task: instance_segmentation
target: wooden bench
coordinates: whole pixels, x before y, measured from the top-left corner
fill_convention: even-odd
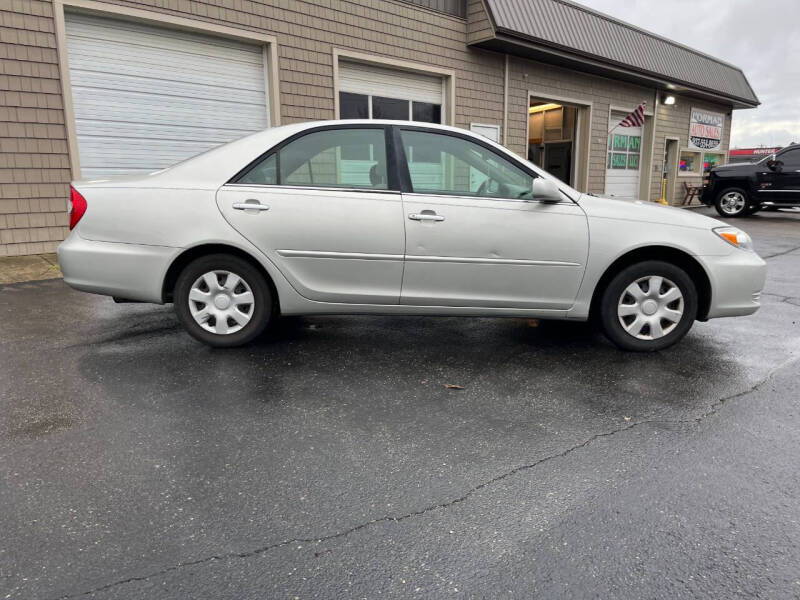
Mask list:
[[[682,205],[690,205],[693,199],[697,196],[700,186],[691,184],[685,181],[684,180],[683,184],[685,191],[685,195],[682,202]]]

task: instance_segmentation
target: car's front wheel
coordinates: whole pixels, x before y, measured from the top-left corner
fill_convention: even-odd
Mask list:
[[[719,215],[725,217],[739,217],[749,214],[748,199],[747,193],[743,190],[738,188],[729,188],[722,191],[717,197],[715,203],[715,207]]]
[[[215,254],[198,258],[186,266],[179,276],[174,290],[174,305],[177,316],[189,333],[198,340],[215,347],[231,347],[246,344],[262,333],[272,317],[273,307],[272,294],[264,277],[253,265],[238,257],[225,254]]]
[[[682,269],[673,264],[660,261],[645,261],[627,267],[613,277],[603,292],[600,303],[600,320],[604,333],[619,347],[626,350],[647,352],[664,349],[679,341],[690,329],[696,317],[698,308],[698,297],[695,285],[689,275]]]

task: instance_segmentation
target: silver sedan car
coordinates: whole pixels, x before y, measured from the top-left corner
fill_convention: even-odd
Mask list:
[[[582,194],[499,145],[460,129],[412,122],[351,120],[297,124],[273,128],[221,146],[167,169],[141,177],[74,182],[71,193],[70,235],[58,250],[65,281],[73,288],[125,300],[173,304],[178,317],[192,336],[212,346],[235,346],[254,340],[277,315],[344,314],[386,314],[492,316],[596,321],[615,344],[630,351],[659,351],[681,339],[696,320],[750,314],[757,311],[767,269],[744,232],[707,217],[651,203],[616,200]]]

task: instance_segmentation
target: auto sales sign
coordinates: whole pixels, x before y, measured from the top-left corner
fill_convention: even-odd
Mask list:
[[[721,146],[724,118],[723,114],[710,112],[692,107],[690,120],[689,141],[689,148],[704,150],[718,150]]]

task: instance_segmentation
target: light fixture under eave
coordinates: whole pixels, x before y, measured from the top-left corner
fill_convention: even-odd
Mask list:
[[[675,96],[671,95],[666,95],[662,96],[662,103],[665,105],[674,105],[675,103]]]

